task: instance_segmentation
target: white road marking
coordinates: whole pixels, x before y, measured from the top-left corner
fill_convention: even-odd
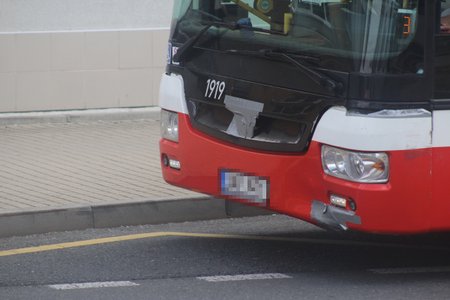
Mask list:
[[[422,267],[400,268],[387,268],[373,269],[369,269],[369,271],[378,274],[408,274],[429,273],[433,273],[450,272],[450,266],[445,266],[443,267]]]
[[[267,273],[265,274],[250,274],[234,275],[212,276],[201,277],[197,277],[197,279],[206,281],[211,282],[220,282],[235,281],[256,280],[278,279],[289,279],[293,277],[284,274],[278,273]]]
[[[82,289],[99,288],[120,287],[124,287],[139,286],[139,284],[129,281],[113,281],[111,282],[99,282],[81,283],[63,284],[49,285],[50,288],[58,290],[63,290]]]

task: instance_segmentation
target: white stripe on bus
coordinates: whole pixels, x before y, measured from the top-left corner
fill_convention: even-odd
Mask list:
[[[342,107],[333,107],[326,112],[320,120],[314,133],[313,140],[322,143],[351,150],[368,151],[383,151],[408,150],[428,148],[432,147],[431,137],[432,127],[432,120],[431,115],[419,117],[403,117],[393,118],[371,117],[356,115],[348,115],[346,109]]]
[[[184,83],[183,79],[181,75],[171,74],[172,75],[163,74],[161,79],[159,95],[159,99],[160,107],[164,109],[172,111],[181,113],[188,114],[188,111],[185,96],[184,87]]]

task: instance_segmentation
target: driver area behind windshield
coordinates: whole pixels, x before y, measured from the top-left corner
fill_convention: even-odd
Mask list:
[[[396,74],[407,73],[420,74],[423,70],[423,50],[417,40],[416,36],[418,25],[420,5],[419,0],[244,0],[180,0],[174,11],[174,19],[178,24],[175,38],[176,42],[183,43],[202,29],[207,23],[220,22],[243,25],[241,30],[235,31],[226,28],[210,28],[207,33],[215,34],[216,41],[204,47],[222,51],[236,50],[282,49],[289,52],[315,56],[319,55],[327,59],[321,67],[347,72],[369,73],[392,73]],[[262,30],[245,30],[250,27]]]

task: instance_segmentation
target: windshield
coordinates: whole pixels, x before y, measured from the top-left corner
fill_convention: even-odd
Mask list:
[[[239,31],[218,26],[207,30],[216,33],[214,43],[200,44],[195,47],[203,47],[220,51],[239,50],[279,49],[296,54],[318,56],[322,59],[319,66],[344,71],[366,73],[423,73],[423,49],[417,41],[417,32],[419,16],[419,0],[250,0],[175,0],[174,19],[177,25],[177,32],[174,36],[174,42],[182,43],[200,31],[209,22],[223,22],[243,25]],[[265,32],[249,30],[249,28],[265,29]]]

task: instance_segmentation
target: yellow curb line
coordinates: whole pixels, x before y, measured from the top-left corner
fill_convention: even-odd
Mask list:
[[[226,239],[251,240],[258,241],[269,241],[290,242],[294,242],[311,244],[355,246],[371,246],[393,248],[409,248],[420,249],[443,250],[448,250],[450,248],[429,246],[420,246],[400,244],[367,242],[363,242],[344,240],[332,240],[300,238],[277,237],[263,236],[240,235],[224,234],[190,233],[184,232],[154,232],[152,233],[147,233],[127,235],[79,241],[46,245],[22,248],[0,251],[0,257],[12,256],[16,255],[37,253],[58,250],[59,250],[106,244],[127,241],[163,237],[184,237],[203,238]]]

